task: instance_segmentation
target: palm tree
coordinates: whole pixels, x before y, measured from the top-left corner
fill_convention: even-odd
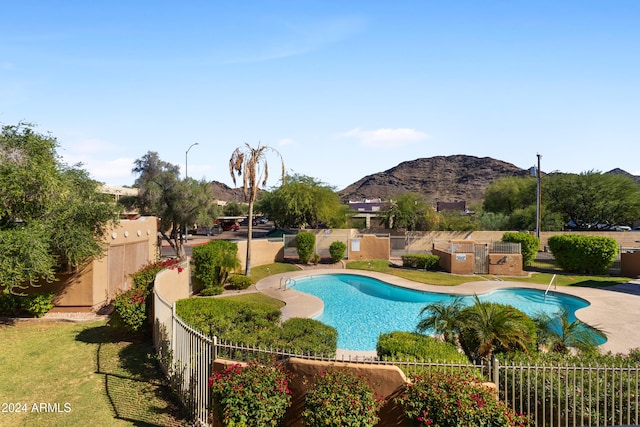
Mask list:
[[[583,353],[592,353],[597,352],[597,337],[605,338],[607,336],[601,331],[592,327],[577,319],[573,321],[569,321],[569,314],[567,310],[563,308],[556,319],[545,313],[538,315],[534,320],[538,329],[538,342],[546,346],[551,351],[561,353],[568,353],[570,348],[574,348]]]
[[[235,185],[236,183],[236,175],[243,177],[243,189],[245,198],[249,203],[247,247],[245,276],[250,276],[251,260],[251,246],[253,227],[253,210],[254,204],[257,198],[258,192],[260,186],[266,186],[268,175],[268,166],[266,157],[266,153],[270,151],[276,154],[281,160],[281,167],[282,179],[283,185],[285,178],[285,169],[283,160],[279,152],[271,147],[258,144],[258,148],[253,148],[246,143],[245,146],[236,148],[232,154],[229,164],[230,173]]]
[[[460,321],[460,314],[465,305],[461,297],[457,297],[450,301],[439,301],[426,305],[420,312],[420,316],[426,315],[426,317],[422,318],[415,328],[421,333],[427,330],[432,330],[437,334],[442,334],[444,341],[457,346],[457,335],[459,331]]]
[[[474,295],[475,301],[474,305],[466,308],[460,313],[461,330],[460,337],[461,344],[468,357],[472,358],[476,356],[487,359],[491,359],[496,350],[505,350],[520,349],[526,351],[535,340],[535,328],[533,332],[527,323],[534,323],[527,315],[511,306],[480,301],[477,295]]]

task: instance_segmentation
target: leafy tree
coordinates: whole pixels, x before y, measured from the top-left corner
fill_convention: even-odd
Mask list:
[[[253,218],[254,207],[260,186],[266,186],[268,178],[268,173],[267,152],[273,152],[281,159],[281,172],[283,184],[285,180],[285,172],[284,163],[279,152],[271,147],[258,144],[258,148],[253,148],[246,143],[245,146],[236,148],[232,154],[229,163],[230,174],[235,185],[237,176],[243,176],[243,189],[245,197],[249,203],[248,214],[249,218]],[[253,222],[249,220],[247,240],[245,276],[250,276],[251,262],[251,247],[253,227]]]
[[[104,236],[108,227],[117,220],[118,209],[109,196],[99,192],[99,183],[91,178],[79,165],[71,167],[62,162],[56,152],[58,144],[54,137],[36,133],[30,123],[2,126],[0,135],[0,285],[6,293],[16,293],[41,281],[52,281],[56,272],[80,267],[92,259],[101,256],[105,251]]]
[[[578,174],[554,174],[549,176],[545,183],[545,189],[543,193],[547,209],[560,213],[565,223],[572,223],[579,229],[589,229],[597,227],[601,224],[613,225],[620,224],[631,224],[640,217],[640,187],[632,178],[622,175],[589,171]]]
[[[188,225],[196,223],[211,208],[212,200],[209,185],[203,181],[198,181],[188,178],[181,181],[179,167],[160,159],[157,152],[149,151],[142,157],[134,162],[135,166],[131,171],[139,175],[134,184],[140,189],[136,204],[142,214],[149,215],[154,215],[160,218],[160,231],[165,239],[169,242],[178,256],[184,256],[184,249],[181,231],[185,230]],[[170,236],[165,233],[169,230],[171,231]]]
[[[223,214],[226,216],[239,216],[247,214],[247,210],[246,206],[244,206],[235,201],[228,201],[223,208]]]
[[[567,309],[562,309],[558,317],[552,317],[544,312],[533,319],[536,323],[538,330],[538,342],[546,347],[551,351],[559,353],[568,354],[570,348],[574,348],[583,353],[598,353],[598,343],[595,336],[605,337],[603,332],[588,325],[577,319],[570,321]]]
[[[423,197],[416,193],[404,193],[399,195],[389,202],[386,207],[381,210],[381,220],[385,227],[396,230],[402,229],[410,231],[419,231],[434,230],[438,228],[439,219],[432,207],[425,202]]]
[[[506,242],[519,243],[521,244],[521,250],[523,265],[523,267],[530,265],[535,259],[540,247],[540,242],[538,238],[533,235],[526,232],[507,232],[503,234],[502,241]]]
[[[449,211],[440,212],[440,221],[438,227],[439,230],[450,231],[473,231],[479,229],[480,222],[473,216],[459,212]]]
[[[510,215],[518,209],[523,209],[535,204],[537,195],[537,183],[535,178],[531,177],[503,177],[492,182],[485,190],[483,208],[487,212],[501,213],[505,215]]]
[[[259,203],[259,209],[280,227],[299,228],[309,227],[317,228],[321,223],[331,228],[341,228],[346,225],[349,214],[348,207],[341,204],[339,196],[332,187],[319,181],[312,177],[296,174],[286,176],[285,183],[271,192],[263,194]]]

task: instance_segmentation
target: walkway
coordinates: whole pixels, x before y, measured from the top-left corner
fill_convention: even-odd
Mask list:
[[[640,311],[640,279],[623,284],[601,289],[564,286],[552,289],[552,291],[576,296],[588,300],[591,305],[576,312],[576,316],[581,320],[604,331],[609,339],[600,347],[603,352],[626,353],[631,349],[640,347],[640,320],[637,315]],[[273,275],[259,281],[256,286],[258,291],[283,301],[287,305],[282,309],[283,320],[293,317],[315,317],[323,311],[323,302],[317,297],[291,289],[285,285],[287,280],[305,276],[336,273],[336,269],[319,266],[308,270]],[[547,286],[513,281],[475,281],[452,287],[435,286],[418,283],[394,276],[381,273],[358,270],[340,270],[340,273],[355,274],[376,278],[395,285],[423,291],[459,294],[485,293],[500,288],[532,288],[546,290]]]

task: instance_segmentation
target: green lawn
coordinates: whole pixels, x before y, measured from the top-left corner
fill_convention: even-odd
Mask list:
[[[108,426],[170,426],[187,425],[183,420],[184,416],[174,397],[163,383],[161,374],[153,358],[147,357],[154,352],[149,343],[122,339],[105,321],[86,323],[54,322],[38,320],[0,323],[0,399],[0,426],[81,426],[85,425]]]

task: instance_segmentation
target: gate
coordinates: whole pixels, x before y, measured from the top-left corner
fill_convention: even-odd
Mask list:
[[[489,246],[485,244],[474,244],[474,274],[488,274],[489,270]]]

